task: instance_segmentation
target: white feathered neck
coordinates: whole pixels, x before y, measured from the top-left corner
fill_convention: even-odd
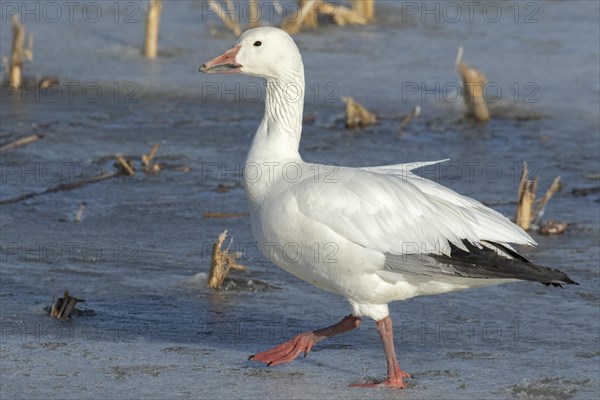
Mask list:
[[[268,78],[266,84],[265,109],[262,121],[255,135],[248,157],[248,162],[255,162],[274,161],[290,159],[299,159],[299,143],[301,137],[305,86],[303,66],[301,72],[291,72],[279,78]]]
[[[301,61],[292,69],[282,72],[276,77],[266,77],[265,111],[262,121],[255,135],[246,160],[246,166],[254,170],[259,169],[262,175],[261,179],[245,177],[246,189],[250,198],[256,199],[265,194],[277,178],[281,176],[283,169],[290,163],[302,163],[299,150],[302,128],[305,88],[304,69]],[[274,175],[270,178],[267,173]]]

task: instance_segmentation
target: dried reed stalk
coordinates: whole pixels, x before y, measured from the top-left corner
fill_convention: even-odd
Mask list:
[[[38,84],[38,86],[41,90],[45,90],[48,89],[53,86],[57,86],[61,83],[57,77],[50,76],[46,76],[46,77],[41,78]]]
[[[329,3],[324,3],[320,2],[319,5],[319,12],[329,16],[335,24],[340,26],[347,25],[364,25],[368,23],[367,18],[362,14],[353,9],[348,8],[343,6],[334,5]]]
[[[8,85],[11,89],[15,90],[21,87],[23,78],[22,77],[22,71],[24,62],[31,61],[33,57],[32,45],[32,36],[29,34],[29,42],[27,47],[25,47],[25,40],[26,38],[24,25],[20,23],[18,15],[14,15],[12,21],[12,28],[13,32],[11,53],[8,80]]]
[[[421,111],[421,107],[418,105],[414,107],[414,108],[411,112],[402,118],[398,131],[399,133],[403,131],[403,130],[412,120],[420,115]]]
[[[525,230],[529,229],[534,217],[532,214],[532,207],[535,200],[535,196],[537,189],[538,180],[528,180],[527,177],[528,173],[527,164],[524,163],[519,185],[517,210],[516,217],[516,223]]]
[[[318,0],[299,0],[300,7],[299,10],[299,14],[296,19],[284,21],[281,28],[283,29],[291,35],[298,33],[302,27],[306,26],[314,28],[318,27],[318,5],[322,1]]]
[[[257,1],[258,0],[248,0],[248,14],[247,14],[249,21],[249,28],[255,28],[260,26],[259,11],[259,7]]]
[[[308,7],[307,11],[308,15],[304,18],[303,26],[309,28],[314,29],[318,28],[319,23],[318,22],[318,5],[322,2],[318,1],[312,3],[312,5]],[[299,4],[303,13],[304,11],[304,7],[306,4],[311,2],[311,0],[299,0]]]
[[[84,202],[79,203],[79,204],[77,212],[73,220],[73,222],[78,223],[80,222],[83,215],[84,209],[85,211],[86,203]]]
[[[527,176],[528,172],[526,163],[524,163],[518,191],[518,201],[516,219],[517,224],[523,229],[528,230],[534,221],[539,224],[544,214],[545,208],[548,202],[553,195],[561,189],[560,176],[555,178],[553,182],[543,197],[536,202],[535,200],[538,183],[538,179],[532,180],[527,180]],[[543,234],[556,234],[561,233],[567,228],[568,224],[564,222],[549,221],[540,227],[539,232]]]
[[[291,34],[295,34],[300,31],[303,27],[308,27],[314,29],[318,28],[318,17],[319,13],[326,15],[336,24],[340,26],[353,24],[363,25],[369,23],[369,18],[365,16],[362,6],[359,10],[329,3],[322,0],[298,0],[300,8],[298,17],[294,20],[284,21],[282,28]]]
[[[235,6],[233,0],[225,0],[226,8],[226,9],[228,12],[232,12],[235,11]]]
[[[1,146],[0,147],[0,152],[4,152],[33,143],[43,138],[45,136],[42,134],[34,134],[21,138]]]
[[[367,22],[371,22],[375,20],[375,15],[374,0],[352,0],[352,10],[356,11],[358,14],[363,16]]]
[[[241,35],[241,29],[237,21],[231,19],[228,15],[222,8],[217,1],[213,0],[209,0],[208,3],[209,6],[227,27],[233,31],[234,35],[238,36]]]
[[[222,246],[227,234],[227,230],[219,235],[217,242],[213,244],[211,267],[208,282],[208,286],[214,289],[220,288],[224,280],[232,269],[243,271],[247,268],[238,264],[236,259],[239,255],[234,252],[230,252],[229,249],[223,249]]]
[[[468,109],[468,115],[475,118],[478,122],[485,122],[489,121],[490,117],[489,111],[484,96],[484,91],[487,80],[485,76],[481,71],[466,65],[462,60],[464,50],[460,46],[455,65],[461,75],[463,83],[463,95],[465,103]]]
[[[545,194],[535,205],[534,214],[538,222],[543,216],[545,209],[546,205],[552,196],[561,189],[561,180],[560,176],[556,177],[551,185]]]
[[[68,291],[65,290],[64,293],[63,298],[59,298],[54,301],[50,312],[50,316],[60,319],[66,319],[70,317],[75,307],[78,302],[85,302],[85,300],[76,298],[69,295]]]
[[[157,50],[160,16],[162,8],[162,0],[149,0],[149,5],[146,17],[146,21],[145,38],[143,52],[144,57],[152,59],[157,58]]]
[[[154,163],[152,162],[156,155],[159,147],[159,144],[155,144],[153,148],[149,154],[148,155],[144,154],[141,156],[142,164],[143,168],[145,172],[155,173],[155,174],[159,172],[160,170],[160,166],[158,163]]]
[[[363,106],[352,98],[348,97],[342,97],[342,100],[347,103],[346,108],[346,128],[364,127],[368,126],[377,122],[377,118],[375,114],[369,111]]]
[[[118,154],[117,159],[117,160],[115,164],[118,173],[131,176],[135,175],[135,168],[133,162],[129,160],[126,160],[123,156],[119,155]]]

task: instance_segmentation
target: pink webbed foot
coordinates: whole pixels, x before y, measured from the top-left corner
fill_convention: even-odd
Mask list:
[[[316,338],[314,332],[307,332],[298,335],[292,339],[268,350],[249,357],[249,360],[253,360],[265,363],[269,366],[273,366],[284,363],[288,363],[294,360],[302,353],[306,356],[311,350],[316,343]]]
[[[249,357],[249,360],[254,360],[267,363],[267,366],[276,365],[292,361],[302,353],[306,356],[311,350],[316,343],[328,337],[343,333],[356,328],[360,325],[360,317],[355,317],[349,314],[338,323],[326,328],[310,332],[301,333],[292,339],[268,350]]]

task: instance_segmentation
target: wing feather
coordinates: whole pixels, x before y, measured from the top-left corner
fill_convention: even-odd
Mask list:
[[[344,238],[367,248],[391,254],[421,253],[450,255],[450,244],[464,251],[469,251],[462,240],[479,247],[481,241],[497,242],[510,247],[509,243],[535,245],[534,239],[499,213],[470,198],[461,195],[434,182],[413,174],[408,168],[384,169],[387,167],[374,167],[365,169],[340,168],[335,175],[336,182],[311,178],[294,185],[292,190],[300,210],[304,215],[325,225]]]

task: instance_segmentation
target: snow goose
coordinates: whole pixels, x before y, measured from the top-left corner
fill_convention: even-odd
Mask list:
[[[264,117],[254,137],[248,156],[244,184],[248,199],[253,235],[265,255],[275,264],[298,278],[348,299],[352,312],[338,323],[326,328],[300,334],[284,343],[249,358],[272,366],[291,361],[302,353],[307,354],[316,343],[326,338],[358,327],[362,317],[374,318],[384,347],[387,363],[387,378],[381,382],[365,383],[357,386],[383,385],[402,388],[410,375],[400,369],[395,352],[388,303],[422,295],[431,295],[496,284],[526,280],[559,286],[563,283],[575,283],[563,272],[534,264],[516,252],[512,244],[535,246],[535,242],[527,233],[497,212],[474,200],[412,173],[414,169],[431,163],[416,163],[364,168],[349,168],[307,163],[299,155],[305,85],[302,58],[292,38],[284,31],[269,26],[245,31],[231,49],[201,66],[200,71],[207,73],[241,73],[261,77],[267,80]]]

